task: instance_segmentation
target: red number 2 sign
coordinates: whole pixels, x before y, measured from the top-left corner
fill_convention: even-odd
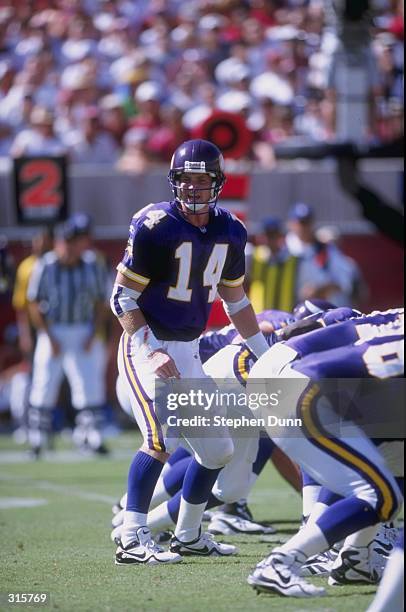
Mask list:
[[[23,207],[52,206],[59,206],[61,202],[62,196],[60,191],[61,185],[61,172],[59,166],[54,163],[50,160],[35,159],[26,163],[21,169],[20,177],[23,184],[30,184],[24,190],[21,197],[21,203]]]
[[[66,207],[65,158],[45,158],[22,158],[15,160],[15,178],[17,211],[20,221],[32,222],[44,220],[55,221],[61,218],[62,209]]]

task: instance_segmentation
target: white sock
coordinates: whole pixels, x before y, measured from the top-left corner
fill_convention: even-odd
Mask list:
[[[180,540],[184,542],[192,541],[198,537],[202,519],[203,513],[206,507],[207,502],[199,504],[192,504],[188,502],[182,497],[181,500],[178,519],[175,531],[175,536]]]
[[[351,546],[359,548],[362,547],[367,547],[372,541],[376,535],[379,527],[379,524],[358,531],[348,536],[347,537],[344,542],[344,548]]]
[[[313,507],[307,522],[308,525],[312,525],[316,523],[316,522],[322,515],[329,506],[321,502],[317,502]]]
[[[147,526],[152,530],[161,530],[159,531],[170,529],[172,530],[175,526],[175,524],[172,520],[167,508],[168,502],[166,501],[148,513],[147,522]]]
[[[147,522],[147,514],[125,510],[124,515],[123,526],[121,539],[124,547],[126,546],[136,539],[136,534],[138,529],[142,526],[146,526]]]
[[[164,502],[168,501],[172,497],[165,488],[162,476],[162,472],[161,475],[156,484],[151,502],[150,506],[150,510],[155,508]]]
[[[310,525],[306,524],[300,531],[284,544],[278,548],[278,551],[288,553],[293,550],[297,550],[303,553],[307,558],[329,549],[329,545],[321,529],[316,525]]]
[[[302,488],[302,513],[305,518],[311,515],[313,508],[317,501],[321,489],[321,485],[307,485]]]

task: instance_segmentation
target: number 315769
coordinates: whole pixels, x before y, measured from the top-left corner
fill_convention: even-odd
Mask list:
[[[49,599],[48,593],[32,593],[16,592],[14,593],[7,593],[7,602],[10,604],[44,604],[48,603]]]

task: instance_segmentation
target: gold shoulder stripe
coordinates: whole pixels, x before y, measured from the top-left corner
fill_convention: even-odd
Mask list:
[[[120,262],[117,267],[116,269],[122,274],[131,280],[147,286],[151,280],[148,278],[135,273],[128,268],[121,262]]]
[[[223,285],[229,287],[237,287],[241,285],[244,281],[244,275],[236,279],[231,280],[225,279],[221,279],[220,281],[220,285]]]

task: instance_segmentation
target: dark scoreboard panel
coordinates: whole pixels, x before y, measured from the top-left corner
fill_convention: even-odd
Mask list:
[[[36,157],[22,157],[14,159],[14,175],[15,205],[18,222],[22,224],[53,224],[66,218],[68,210],[67,177],[66,173],[67,161],[65,157],[58,157],[38,156]]]

